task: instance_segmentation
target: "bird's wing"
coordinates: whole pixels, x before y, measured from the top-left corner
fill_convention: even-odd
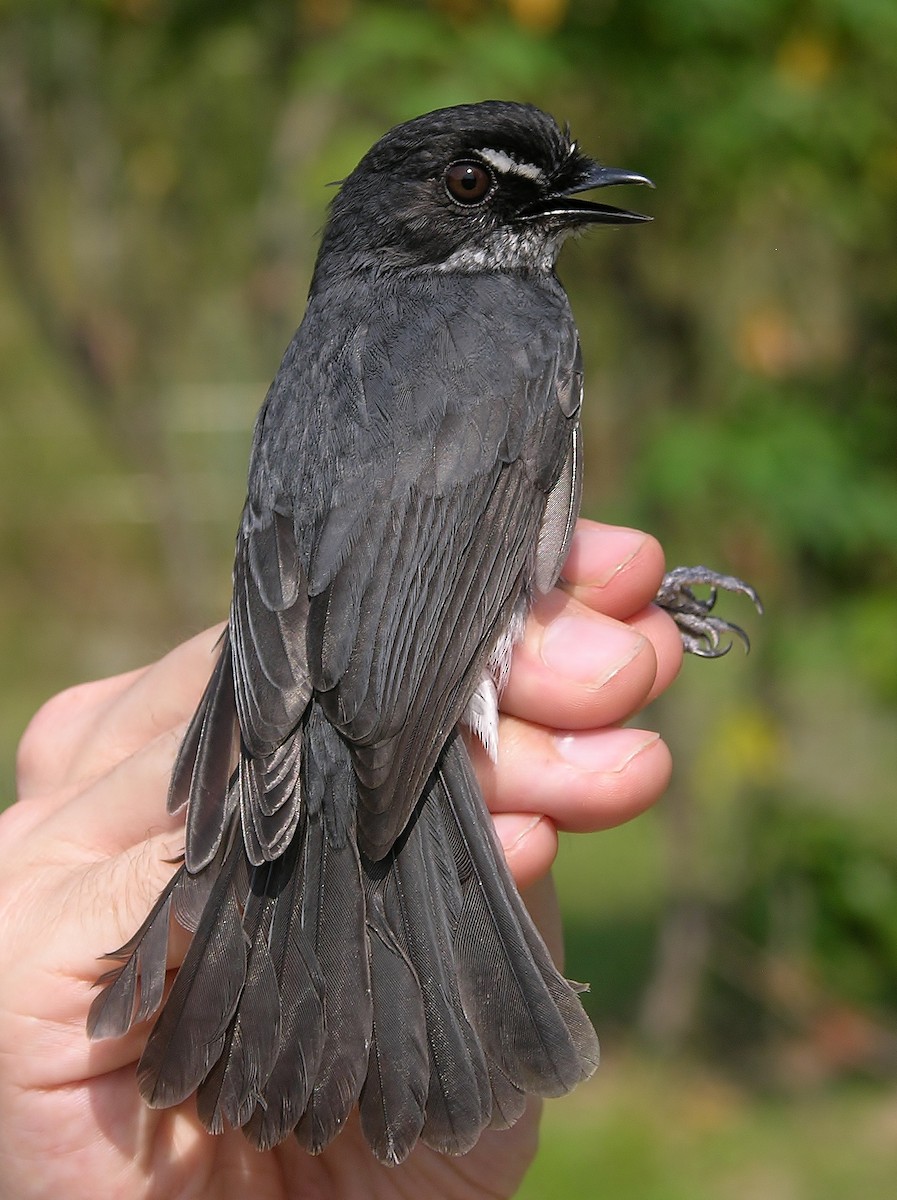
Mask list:
[[[235,700],[244,743],[254,755],[271,754],[295,728],[304,711],[311,693],[304,643],[309,601],[303,572],[298,558],[292,514],[285,505],[262,511],[249,500],[246,505],[237,542],[232,603],[229,631],[234,657]]]
[[[309,599],[297,548],[290,509],[271,505],[264,509],[250,499],[246,504],[237,541],[230,623],[222,638],[217,664],[177,754],[169,789],[168,806],[171,813],[187,805],[185,856],[188,870],[199,873],[218,854],[238,803],[243,810],[248,850],[253,862],[277,857],[291,837],[300,813],[300,739],[290,738],[306,710],[312,691],[305,646]]]
[[[328,717],[350,744],[359,782],[358,830],[361,847],[371,858],[381,858],[404,827],[448,735],[460,717],[497,639],[526,598],[553,585],[566,552],[578,502],[578,418],[580,374],[576,333],[565,306],[549,311],[510,287],[493,301],[487,321],[476,313],[484,308],[455,288],[448,303],[386,309],[368,329],[360,353],[361,402],[355,418],[364,427],[367,449],[339,472],[309,560],[308,671]],[[248,660],[244,639],[242,672],[259,670]]]

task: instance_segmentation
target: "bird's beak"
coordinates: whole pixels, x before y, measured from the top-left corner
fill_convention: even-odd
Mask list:
[[[645,176],[622,169],[602,166],[592,162],[585,162],[572,183],[566,185],[540,203],[538,212],[532,211],[524,215],[529,217],[548,216],[558,218],[571,224],[588,223],[628,224],[649,221],[654,218],[643,214],[591,201],[574,198],[578,193],[603,187],[626,184],[653,187],[653,182]]]

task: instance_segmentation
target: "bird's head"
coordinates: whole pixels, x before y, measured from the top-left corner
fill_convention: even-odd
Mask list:
[[[579,198],[581,193],[613,184],[654,185],[642,175],[596,164],[550,116],[533,106],[503,101],[488,101],[434,111],[391,129],[368,153],[344,182],[333,204],[319,259],[319,275],[326,265],[384,270],[423,267],[439,270],[552,270],[564,237],[589,224],[627,224],[651,219],[640,214]]]

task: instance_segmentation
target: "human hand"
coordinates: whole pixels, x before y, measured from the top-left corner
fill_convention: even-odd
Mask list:
[[[385,1167],[372,1158],[355,1117],[325,1152],[312,1159],[293,1140],[260,1154],[234,1129],[214,1139],[198,1123],[192,1101],[171,1110],[149,1110],[138,1097],[133,1069],[149,1031],[144,1024],[118,1040],[89,1043],[84,1026],[102,951],[122,944],[135,931],[173,870],[171,862],[182,850],[181,822],[164,811],[168,777],[181,736],[211,670],[219,627],[194,638],[148,668],[71,689],[52,699],[34,718],[19,747],[18,802],[0,816],[0,1190],[6,1199],[223,1200],[250,1195],[271,1200],[431,1197],[460,1200],[513,1194],[535,1152],[538,1102],[510,1130],[487,1130],[473,1152],[450,1159],[420,1145],[400,1167]],[[559,922],[547,874],[556,850],[556,829],[596,830],[623,822],[654,802],[666,785],[671,762],[658,736],[618,725],[669,684],[678,669],[682,645],[672,620],[649,605],[662,576],[662,553],[653,538],[580,521],[562,585],[536,606],[517,652],[503,703],[499,759],[494,767],[475,749],[477,767],[513,872],[554,954],[560,954]],[[172,965],[183,957],[186,935],[173,934]]]

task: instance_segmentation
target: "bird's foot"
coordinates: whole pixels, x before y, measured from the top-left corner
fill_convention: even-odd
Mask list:
[[[740,639],[747,651],[750,647],[750,640],[746,632],[737,625],[711,614],[720,590],[744,594],[751,600],[759,612],[763,612],[762,604],[755,590],[741,579],[716,572],[702,566],[688,567],[679,566],[665,575],[654,602],[669,613],[679,628],[685,651],[700,657],[717,658],[727,654],[736,638]],[[706,599],[698,598],[691,589],[697,585],[707,585],[712,590]]]

